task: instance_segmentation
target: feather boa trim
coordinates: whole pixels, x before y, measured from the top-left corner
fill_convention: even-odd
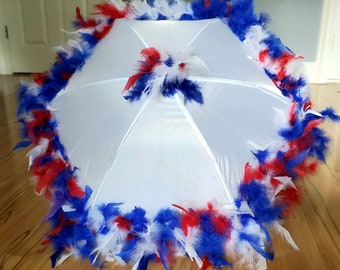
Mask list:
[[[296,182],[298,178],[315,171],[319,162],[324,161],[329,140],[319,126],[325,120],[339,121],[340,117],[330,108],[317,112],[313,110],[305,80],[300,71],[301,59],[282,44],[280,40],[266,29],[267,16],[254,14],[252,0],[221,0],[193,1],[189,3],[174,1],[148,0],[144,1],[132,1],[129,5],[116,1],[117,5],[110,3],[96,5],[96,12],[93,18],[83,18],[78,8],[76,12],[76,38],[57,50],[56,60],[50,70],[34,76],[32,82],[20,86],[19,93],[18,118],[22,125],[23,140],[14,148],[21,148],[32,144],[33,148],[29,153],[30,171],[36,180],[36,191],[51,202],[51,208],[45,219],[52,223],[52,229],[44,243],[54,245],[55,252],[51,257],[53,267],[61,263],[72,254],[89,260],[94,266],[101,267],[103,262],[116,260],[120,263],[132,263],[135,269],[146,269],[148,261],[160,261],[167,270],[175,255],[186,255],[196,262],[201,268],[231,266],[226,256],[235,255],[242,263],[258,269],[263,268],[266,259],[274,258],[269,231],[272,228],[284,236],[297,249],[289,234],[281,225],[282,221],[300,201],[299,187]],[[291,108],[288,114],[282,113],[282,125],[278,133],[281,139],[277,144],[253,150],[258,162],[254,165],[245,164],[243,180],[239,187],[239,196],[233,205],[225,206],[209,204],[200,208],[186,208],[175,204],[159,211],[155,217],[150,218],[144,209],[137,207],[126,214],[121,212],[119,204],[110,203],[88,208],[87,202],[92,193],[89,187],[82,188],[77,177],[77,170],[71,163],[58,135],[57,124],[49,105],[59,91],[63,90],[74,73],[81,69],[99,41],[106,36],[118,18],[127,18],[139,20],[201,20],[217,17],[224,21],[251,53],[254,60],[261,66],[272,81],[291,102]],[[165,58],[154,48],[148,48],[141,52],[144,59],[136,75],[130,78],[124,90],[126,100],[135,101],[147,88],[142,77],[149,76],[161,65],[172,68],[175,58],[169,56]],[[184,69],[185,60],[176,64],[177,72],[174,78],[178,84],[175,89],[166,88],[164,76],[162,82],[164,96],[171,96],[174,91],[181,91],[187,100],[204,103],[198,86],[181,75]],[[195,90],[192,96],[186,92],[187,88]]]

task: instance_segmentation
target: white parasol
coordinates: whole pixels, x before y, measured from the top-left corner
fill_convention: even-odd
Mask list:
[[[145,269],[148,261],[159,258],[166,268],[173,255],[188,255],[204,270],[210,265],[217,267],[231,265],[225,258],[225,253],[241,255],[241,262],[259,269],[265,268],[265,260],[273,258],[268,228],[275,228],[297,249],[289,234],[279,223],[298,200],[297,191],[293,181],[315,167],[317,158],[323,160],[327,139],[317,127],[326,116],[338,119],[331,109],[319,113],[312,110],[306,85],[298,70],[300,57],[293,54],[273,35],[263,28],[264,19],[253,14],[251,1],[234,1],[195,1],[191,4],[179,4],[185,10],[179,14],[177,4],[170,2],[167,10],[158,1],[134,2],[120,10],[112,4],[98,4],[99,18],[86,20],[77,12],[78,38],[59,50],[57,60],[50,72],[34,77],[34,83],[22,86],[19,111],[30,141],[20,145],[31,143],[35,146],[30,153],[31,169],[37,180],[37,192],[42,193],[53,203],[47,218],[53,223],[53,229],[47,241],[52,243],[56,250],[52,258],[53,265],[59,257],[59,263],[73,254],[89,258],[94,265],[98,265],[102,256],[104,260],[133,263],[136,269]],[[160,20],[171,17],[180,20]]]

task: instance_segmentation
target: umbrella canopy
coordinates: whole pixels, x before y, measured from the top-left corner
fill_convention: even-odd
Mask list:
[[[98,19],[84,19],[78,9],[76,24],[79,28],[75,40],[58,50],[57,59],[51,70],[33,78],[33,82],[21,86],[18,112],[27,139],[17,146],[21,147],[32,143],[34,147],[30,152],[30,170],[37,180],[36,191],[51,201],[51,209],[46,218],[52,225],[52,230],[45,243],[51,242],[55,249],[52,259],[53,266],[74,254],[87,258],[96,266],[100,266],[101,259],[135,264],[135,269],[146,269],[148,261],[159,259],[166,268],[174,255],[187,255],[202,268],[230,266],[225,254],[239,256],[241,262],[258,269],[265,269],[266,259],[274,259],[268,227],[275,229],[297,248],[289,234],[280,224],[293,205],[299,202],[298,190],[294,184],[298,177],[315,170],[318,160],[324,160],[328,139],[318,127],[325,118],[340,120],[331,108],[318,113],[312,109],[307,87],[299,68],[300,58],[283,45],[279,39],[264,28],[265,16],[257,17],[253,12],[252,1],[245,0],[219,1],[195,1],[190,4],[159,1],[134,1],[120,9],[112,4],[97,5]]]
[[[287,110],[289,102],[282,96],[262,70],[254,61],[248,58],[246,50],[232,33],[225,23],[218,19],[186,22],[174,21],[134,21],[123,19],[116,21],[113,29],[101,43],[80,72],[76,73],[67,86],[50,104],[54,108],[60,137],[74,166],[79,168],[78,177],[93,189],[92,203],[112,201],[123,202],[126,210],[139,205],[155,214],[161,207],[187,202],[189,207],[203,205],[213,200],[221,204],[233,203],[237,195],[237,187],[242,178],[242,171],[245,163],[255,158],[249,149],[251,142],[261,146],[277,134],[273,116],[278,109]],[[159,93],[155,93],[140,101],[129,103],[121,93],[130,75],[135,73],[140,51],[153,46],[163,48],[168,52],[180,52],[187,48],[191,47],[204,63],[207,71],[192,78],[200,85],[204,100],[202,105],[195,102],[184,102],[179,93],[171,97],[164,97]]]

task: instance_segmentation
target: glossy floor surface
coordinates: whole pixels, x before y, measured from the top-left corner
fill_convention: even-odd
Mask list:
[[[30,181],[27,169],[28,163],[26,155],[27,149],[15,151],[11,150],[20,140],[19,128],[16,118],[16,88],[21,78],[27,81],[28,77],[8,76],[0,76],[0,266],[1,270],[25,269],[30,270],[51,269],[49,256],[53,253],[50,247],[42,246],[41,244],[49,225],[40,223],[48,209],[48,204],[45,200],[34,193],[34,183]],[[302,270],[340,270],[340,125],[325,123],[324,128],[332,139],[329,156],[326,164],[321,165],[317,174],[307,177],[301,182],[304,192],[304,199],[300,206],[296,208],[290,218],[285,222],[285,226],[290,232],[300,249],[298,252],[292,248],[280,238],[274,237],[275,260],[268,263],[268,269],[275,270],[297,269]],[[315,109],[331,106],[335,108],[340,112],[340,84],[329,84],[325,85],[312,85],[312,98]],[[57,268],[62,270],[75,269],[89,270],[94,268],[87,262],[81,260],[69,259],[63,265]],[[178,259],[170,269],[198,269],[198,267],[188,259]],[[106,269],[131,269],[131,266],[117,266],[111,263],[106,265]],[[152,265],[147,269],[164,269],[159,265]]]

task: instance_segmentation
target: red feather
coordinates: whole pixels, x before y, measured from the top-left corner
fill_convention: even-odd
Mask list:
[[[207,269],[212,265],[208,258],[205,256],[203,258],[203,264],[201,268],[201,270],[205,270]]]
[[[108,3],[103,3],[105,4],[99,4],[95,5],[95,9],[99,11],[91,14],[101,14],[109,17],[112,19],[125,18],[127,15],[129,11],[128,9],[122,10],[122,11],[112,4]]]
[[[143,74],[139,73],[135,74],[129,77],[129,78],[123,90],[123,92],[124,92],[130,89]]]
[[[141,50],[141,54],[142,56],[145,60],[140,62],[140,65],[138,69],[138,73],[134,74],[135,75],[130,76],[123,90],[123,92],[129,90],[136,82],[142,75],[147,74],[152,72],[155,66],[161,63],[160,60],[161,56],[159,52],[153,47],[149,47]]]
[[[36,177],[37,175],[38,181],[36,187],[36,192],[40,194],[41,193],[43,189],[48,189],[52,184],[58,175],[60,171],[64,169],[68,166],[66,162],[62,159],[55,159],[50,162],[46,162],[45,164],[41,164],[43,159],[46,157],[42,156],[35,159],[32,166],[31,171]],[[46,196],[44,197],[48,197],[50,196]]]
[[[259,54],[259,60],[260,62],[264,62],[265,58],[268,56],[269,52],[268,48],[267,50],[261,51]]]
[[[130,230],[131,226],[131,222],[127,220],[122,216],[117,216],[119,217],[115,218],[114,222],[117,223],[118,228],[124,230]]]
[[[61,75],[61,77],[65,80],[69,80],[72,76],[72,74],[66,72],[62,72]]]
[[[184,214],[183,216],[182,214],[181,225],[182,229],[186,237],[188,234],[189,228],[196,227],[194,226],[199,226],[200,222],[199,216],[197,212],[191,209]]]
[[[312,107],[312,102],[309,100],[303,104],[303,108],[305,112],[306,111]]]
[[[310,131],[319,125],[323,122],[323,119],[319,119],[311,121],[306,125],[306,126],[302,135],[302,137],[309,133]]]
[[[275,204],[285,206],[283,213],[283,215],[285,218],[292,212],[293,208],[301,202],[301,192],[299,187],[296,188],[298,189],[292,188],[288,188],[284,190],[281,190],[277,195],[275,199]]]
[[[261,167],[262,166],[259,166],[255,168],[251,167],[252,166],[248,163],[246,163],[244,171],[244,182],[247,183],[248,183],[253,180],[259,180],[263,178],[265,174],[264,173]]]
[[[79,198],[83,198],[85,196],[85,192],[78,184],[76,179],[72,177],[70,178],[69,179],[67,185],[68,188],[71,196],[74,197]]]
[[[42,138],[48,138],[50,141],[53,135],[53,131],[49,132],[42,132],[40,131],[40,127],[44,127],[48,128],[49,126],[49,121],[50,121],[52,117],[52,113],[50,111],[46,110],[36,110],[31,113],[34,120],[33,120],[28,123],[27,124],[28,135],[33,145],[37,145],[41,137]]]
[[[157,49],[153,47],[148,47],[150,48],[145,48],[141,50],[141,54],[145,59],[145,61],[142,61],[139,68],[139,72],[144,73],[150,73],[156,65],[160,63],[160,60],[161,56]]]
[[[296,120],[296,116],[295,112],[296,106],[297,105],[296,102],[293,102],[291,108],[290,106],[289,115],[289,123],[291,126],[294,125],[294,124]]]
[[[100,31],[95,31],[93,34],[94,37],[98,40],[100,40],[104,38],[110,31],[113,25],[113,23],[111,23],[109,24],[104,27],[103,26],[103,30],[99,32]]]
[[[78,6],[76,9],[76,16],[79,22],[78,25],[79,28],[91,28],[97,26],[97,22],[96,20],[91,18],[86,20],[85,21],[81,14],[80,9]]]
[[[275,189],[281,184],[282,184],[280,181],[274,178],[271,178],[270,181],[271,184],[274,189]]]
[[[33,80],[38,86],[42,86],[44,84],[46,80],[49,76],[50,75],[49,71],[44,71],[46,72],[35,74],[33,76]]]
[[[212,218],[212,221],[215,227],[216,232],[219,234],[229,234],[231,225],[229,221],[225,216],[221,215],[217,215]]]

